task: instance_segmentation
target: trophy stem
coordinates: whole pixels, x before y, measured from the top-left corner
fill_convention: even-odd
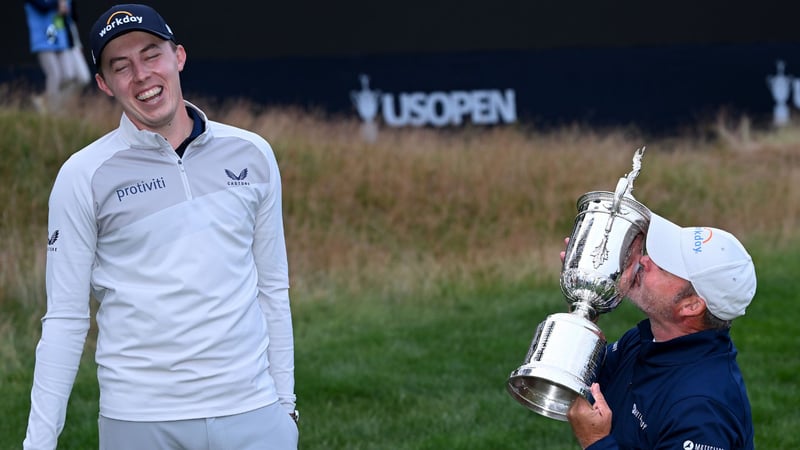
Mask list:
[[[571,313],[576,315],[580,317],[593,322],[597,318],[599,314],[589,303],[583,302],[576,302],[572,304],[572,308]]]

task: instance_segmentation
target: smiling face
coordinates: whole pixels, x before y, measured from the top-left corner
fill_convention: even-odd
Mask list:
[[[145,129],[167,136],[176,119],[176,113],[184,107],[179,75],[183,68],[186,60],[186,54],[183,47],[146,32],[133,31],[115,38],[102,50],[100,66],[101,74],[95,76],[99,88],[108,95],[119,101],[128,118],[140,129]]]

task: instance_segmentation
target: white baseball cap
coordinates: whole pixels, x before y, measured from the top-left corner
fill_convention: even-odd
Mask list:
[[[743,246],[733,235],[723,230],[707,227],[681,227],[651,212],[651,217],[646,240],[646,249],[649,256],[659,267],[679,277],[690,281],[698,295],[705,300],[708,310],[715,316],[723,320],[731,320],[744,314],[756,292],[756,276],[752,259]]]

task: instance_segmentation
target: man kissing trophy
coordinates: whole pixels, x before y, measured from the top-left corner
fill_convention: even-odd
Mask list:
[[[631,251],[642,251],[633,242],[642,240],[651,220],[649,210],[632,197],[633,183],[640,170],[644,146],[634,153],[632,171],[618,181],[615,192],[593,191],[585,194],[577,201],[578,213],[566,250],[560,277],[560,285],[571,312],[552,314],[539,324],[523,364],[510,374],[507,384],[508,392],[522,405],[539,414],[557,420],[566,421],[566,414],[573,400],[579,395],[589,399],[590,387],[605,356],[606,339],[596,323],[598,316],[616,308],[623,298],[619,284],[628,265]]]

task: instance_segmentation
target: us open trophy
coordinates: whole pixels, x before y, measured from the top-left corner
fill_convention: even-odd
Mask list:
[[[507,384],[508,392],[522,405],[539,414],[554,419],[566,421],[566,412],[577,395],[589,399],[591,385],[605,356],[606,339],[595,322],[599,315],[614,310],[622,300],[618,282],[628,263],[629,254],[638,235],[646,233],[650,219],[649,210],[632,197],[633,183],[640,170],[644,146],[633,155],[633,171],[618,180],[615,192],[596,191],[588,192],[579,198],[577,204],[578,213],[567,247],[560,277],[561,290],[570,308],[570,312],[549,315],[538,327],[523,364],[510,374]]]

